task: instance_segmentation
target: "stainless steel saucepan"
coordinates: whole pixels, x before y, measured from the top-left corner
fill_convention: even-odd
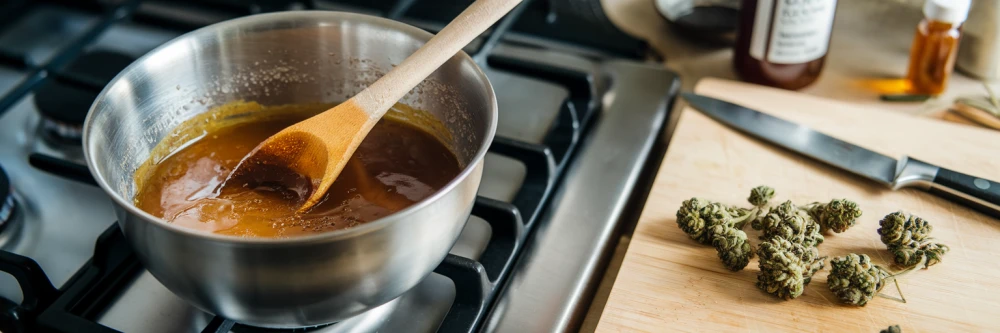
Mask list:
[[[402,100],[404,104],[427,111],[443,122],[452,137],[451,145],[465,167],[459,176],[436,194],[400,212],[366,224],[327,233],[284,239],[249,239],[199,232],[173,225],[136,208],[132,200],[137,190],[132,177],[137,167],[149,158],[151,150],[179,123],[219,105],[238,100],[254,101],[267,105],[341,101],[360,91],[431,38],[432,34],[412,26],[383,18],[340,12],[304,11],[255,15],[215,24],[174,39],[137,60],[111,81],[94,102],[85,123],[83,140],[87,164],[102,188],[113,198],[120,226],[142,263],[168,289],[202,310],[246,324],[265,327],[303,327],[343,320],[393,300],[425,278],[447,255],[467,221],[481,179],[484,155],[495,133],[497,114],[496,98],[487,77],[465,52],[457,54]]]

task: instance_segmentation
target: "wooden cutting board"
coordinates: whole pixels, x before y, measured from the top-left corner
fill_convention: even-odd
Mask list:
[[[761,142],[720,124],[686,106],[680,118],[600,320],[597,332],[734,331],[768,332],[781,331],[810,332],[875,332],[899,324],[903,332],[1000,332],[1000,221],[917,190],[890,191],[850,174]],[[904,276],[899,281],[907,303],[877,297],[864,307],[842,306],[827,286],[829,261],[798,298],[785,302],[754,287],[759,264],[755,258],[742,272],[725,270],[712,247],[696,243],[677,227],[675,214],[682,201],[695,196],[745,206],[750,188],[763,184],[776,188],[776,201],[789,199],[800,204],[844,197],[856,201],[864,212],[858,224],[842,234],[828,234],[819,248],[822,255],[841,256],[850,253],[867,254],[877,263],[891,268],[891,256],[879,239],[877,222],[888,213],[904,209],[929,220],[935,229],[931,235],[952,248],[940,264]],[[1000,181],[1000,132],[855,106],[787,91],[707,78],[694,89],[698,93],[734,102],[796,122],[889,156],[905,154],[952,169]],[[745,227],[755,247],[759,232]],[[882,291],[896,297],[893,284]]]

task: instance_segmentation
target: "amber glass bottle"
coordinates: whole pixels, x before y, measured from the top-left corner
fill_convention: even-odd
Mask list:
[[[932,95],[938,95],[943,92],[952,73],[956,59],[960,35],[960,26],[967,17],[970,0],[927,0],[923,10],[925,18],[918,24],[911,48],[907,77],[912,93]]]
[[[815,82],[823,70],[831,35],[837,2],[836,0],[743,0],[737,41],[734,48],[733,66],[736,72],[742,80],[753,83],[793,90],[801,89]]]

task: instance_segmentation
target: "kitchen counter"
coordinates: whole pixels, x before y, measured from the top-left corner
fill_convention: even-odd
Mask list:
[[[945,94],[922,102],[886,102],[879,99],[884,82],[905,76],[910,46],[916,25],[922,18],[922,0],[840,0],[826,66],[820,79],[812,85],[799,91],[803,93],[920,116],[939,117],[957,96],[986,95],[981,81],[958,71],[953,74]],[[671,29],[656,9],[652,0],[603,0],[603,5],[611,20],[628,33],[647,40],[665,59],[664,66],[680,74],[683,91],[690,91],[700,78],[710,77],[737,79],[730,62],[733,53],[730,46],[713,45],[683,38]],[[582,327],[581,332],[593,331],[600,317],[605,302],[630,239],[630,226],[622,236]]]

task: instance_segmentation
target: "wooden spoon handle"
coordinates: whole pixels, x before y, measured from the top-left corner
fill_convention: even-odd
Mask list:
[[[1000,119],[987,111],[980,108],[980,107],[964,101],[957,101],[952,109],[957,113],[968,118],[977,124],[988,127],[993,129],[1000,130]]]
[[[367,113],[371,119],[380,119],[385,112],[443,64],[517,5],[522,0],[477,0],[420,48],[398,65],[363,91],[353,97],[355,103]]]

